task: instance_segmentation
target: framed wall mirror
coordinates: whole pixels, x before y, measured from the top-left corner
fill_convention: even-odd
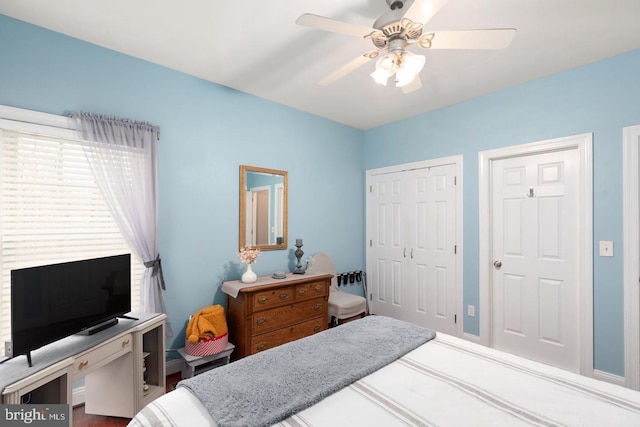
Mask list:
[[[287,183],[288,175],[286,171],[277,170],[244,165],[240,165],[240,171],[239,248],[249,246],[258,248],[262,250],[279,250],[288,248],[287,237],[287,197],[288,187]]]

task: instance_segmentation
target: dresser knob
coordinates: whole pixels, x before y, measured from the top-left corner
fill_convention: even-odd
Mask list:
[[[87,367],[89,363],[89,361],[88,360],[84,360],[82,361],[81,361],[79,365],[81,369],[82,368]]]
[[[265,317],[261,317],[257,319],[256,323],[260,326],[265,325],[263,324],[267,323],[267,319]]]
[[[128,338],[124,340],[123,340],[122,344],[123,346],[127,346],[129,344],[130,340]]]
[[[301,288],[299,289],[298,290],[298,294],[301,295],[305,295],[307,292],[307,288]]]
[[[257,348],[258,351],[261,351],[267,348],[268,344],[264,342],[262,342],[258,344],[256,348]]]
[[[279,295],[280,300],[284,300],[288,299],[289,295],[289,293],[288,292],[284,292]]]
[[[262,296],[258,298],[258,303],[260,304],[264,304],[268,301],[268,297],[264,296]]]
[[[319,292],[323,291],[323,286],[321,285],[316,285],[315,288],[316,291]]]
[[[318,331],[322,330],[322,326],[320,325],[316,325],[314,328],[314,332],[320,332]]]
[[[314,310],[318,311],[319,310],[322,308],[322,304],[318,303],[317,302],[314,306]]]

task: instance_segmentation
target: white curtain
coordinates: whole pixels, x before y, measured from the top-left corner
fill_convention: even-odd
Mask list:
[[[96,180],[128,244],[145,265],[141,286],[141,308],[143,312],[156,313],[166,313],[163,294],[165,287],[160,256],[158,249],[157,217],[158,207],[157,153],[159,136],[159,128],[148,123],[88,113],[71,113],[77,124],[77,128],[85,142],[85,152]],[[167,337],[172,336],[171,325],[167,322]]]

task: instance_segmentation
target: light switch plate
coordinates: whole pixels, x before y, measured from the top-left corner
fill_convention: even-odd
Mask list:
[[[612,257],[614,256],[613,251],[613,242],[611,241],[600,241],[599,244],[599,252],[600,256]]]

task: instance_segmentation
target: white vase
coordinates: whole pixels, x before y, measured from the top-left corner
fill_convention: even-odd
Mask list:
[[[257,274],[253,272],[252,268],[252,264],[247,264],[247,270],[243,273],[241,277],[241,281],[244,283],[252,283],[256,281],[257,279]]]

